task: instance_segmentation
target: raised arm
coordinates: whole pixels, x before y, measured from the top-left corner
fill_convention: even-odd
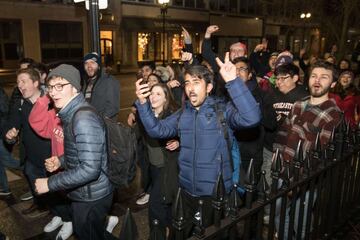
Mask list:
[[[229,125],[233,129],[237,129],[249,127],[259,124],[261,116],[259,105],[254,98],[249,90],[244,83],[240,78],[236,77],[236,68],[234,64],[229,60],[229,53],[227,52],[225,56],[225,60],[223,63],[218,57],[216,60],[220,68],[220,73],[222,77],[226,83],[225,87],[226,87],[231,99],[227,106],[227,120]]]
[[[178,117],[180,113],[177,112],[164,119],[160,120],[157,119],[152,111],[150,104],[147,98],[150,94],[150,90],[148,84],[141,84],[141,78],[136,83],[136,94],[138,99],[135,103],[139,116],[146,130],[150,137],[157,138],[161,138],[163,139],[175,137],[177,136],[177,125]]]
[[[216,54],[213,52],[211,44],[211,35],[219,30],[219,27],[216,25],[210,25],[206,30],[205,37],[202,44],[202,55],[207,62],[209,63],[212,68],[215,74],[219,72],[219,67],[216,62]]]

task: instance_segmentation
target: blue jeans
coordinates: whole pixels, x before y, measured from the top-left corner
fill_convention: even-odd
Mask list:
[[[4,191],[9,191],[8,181],[7,178],[5,168],[6,167],[14,169],[20,169],[20,161],[13,158],[11,154],[6,148],[4,145],[3,141],[0,140],[0,189],[2,189]]]

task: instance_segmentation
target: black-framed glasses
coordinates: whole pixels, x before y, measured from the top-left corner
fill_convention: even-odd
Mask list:
[[[236,68],[237,73],[238,72],[243,71],[243,72],[248,71],[248,67],[238,67],[240,68]]]
[[[64,84],[59,84],[51,85],[47,85],[47,88],[49,92],[53,90],[54,89],[57,91],[62,91],[64,86],[68,85],[71,83],[66,83]]]
[[[276,80],[282,82],[283,82],[287,79],[291,77],[292,76],[288,75],[286,76],[280,76],[276,77]]]

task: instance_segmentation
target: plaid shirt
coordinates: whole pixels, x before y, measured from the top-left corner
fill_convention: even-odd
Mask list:
[[[341,119],[341,112],[332,98],[319,105],[310,105],[309,100],[295,102],[295,103],[290,113],[278,131],[274,144],[274,149],[279,148],[285,161],[292,161],[295,154],[296,149],[299,139],[303,140],[303,148],[304,154],[314,148],[315,141],[317,133],[320,131],[320,141],[322,148],[328,143],[333,127],[338,125]]]

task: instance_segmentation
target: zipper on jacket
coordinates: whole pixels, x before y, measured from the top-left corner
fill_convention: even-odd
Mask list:
[[[196,110],[195,113],[194,130],[194,149],[193,162],[192,160],[193,166],[192,165],[193,171],[193,189],[192,194],[195,194],[196,190],[195,192],[196,187],[195,180],[195,167],[197,147],[196,146],[196,138],[197,140],[196,136],[197,134],[196,130],[197,124],[198,110]]]

